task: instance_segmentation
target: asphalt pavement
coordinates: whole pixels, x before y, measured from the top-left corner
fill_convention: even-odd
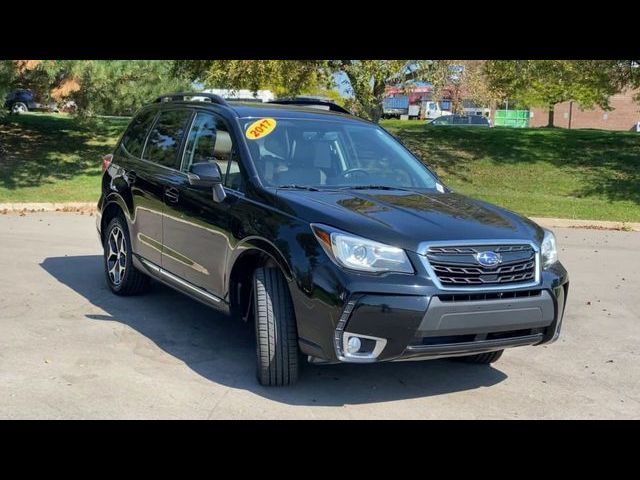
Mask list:
[[[640,418],[640,232],[556,228],[560,258],[570,272],[571,285],[561,340],[549,346],[508,349],[498,363],[488,367],[441,360],[363,365],[304,366],[297,386],[285,388],[262,388],[255,379],[255,351],[252,326],[233,320],[157,283],[146,296],[123,298],[112,295],[104,281],[100,248],[95,229],[95,218],[86,213],[31,213],[0,215],[0,418],[260,418],[265,419],[434,418]]]

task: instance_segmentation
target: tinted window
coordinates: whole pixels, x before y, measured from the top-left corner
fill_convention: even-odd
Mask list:
[[[481,116],[476,116],[472,117],[472,123],[477,124],[483,125],[484,124],[488,124],[488,120],[485,118]]]
[[[232,135],[223,120],[211,114],[203,113],[198,113],[195,118],[190,131],[184,154],[183,168],[187,172],[193,163],[212,162],[218,164],[225,186],[236,189],[241,190],[241,177],[239,165],[235,151]]]
[[[147,134],[156,113],[154,110],[148,110],[139,114],[132,122],[122,138],[121,147],[131,155],[139,158],[142,156],[142,152]]]
[[[164,166],[172,168],[178,168],[178,152],[183,135],[187,126],[187,122],[191,115],[191,111],[187,110],[168,110],[160,112],[159,116],[150,133],[144,152],[145,159]]]

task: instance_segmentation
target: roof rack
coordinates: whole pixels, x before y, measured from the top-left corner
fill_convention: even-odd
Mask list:
[[[209,102],[221,105],[228,105],[224,98],[216,94],[207,93],[201,92],[184,92],[180,93],[173,93],[164,95],[157,97],[154,103],[166,102],[179,101],[188,101],[189,96],[190,98],[197,97],[207,99]]]
[[[295,97],[293,98],[287,98],[272,100],[266,103],[289,105],[307,106],[313,108],[318,108],[327,109],[331,111],[352,115],[351,112],[333,102],[310,97]]]

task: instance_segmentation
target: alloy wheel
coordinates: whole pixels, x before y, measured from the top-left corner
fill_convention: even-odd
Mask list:
[[[110,231],[107,247],[107,268],[109,277],[111,281],[115,286],[119,286],[121,284],[124,277],[127,265],[126,264],[126,244],[123,231],[117,225]]]
[[[23,104],[17,103],[19,104],[14,104],[13,109],[13,113],[19,114],[24,113],[28,110],[26,108]]]

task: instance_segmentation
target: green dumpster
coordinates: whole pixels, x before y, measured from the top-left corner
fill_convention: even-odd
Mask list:
[[[514,128],[527,128],[529,125],[529,110],[496,110],[494,118],[494,126],[500,126]]]

